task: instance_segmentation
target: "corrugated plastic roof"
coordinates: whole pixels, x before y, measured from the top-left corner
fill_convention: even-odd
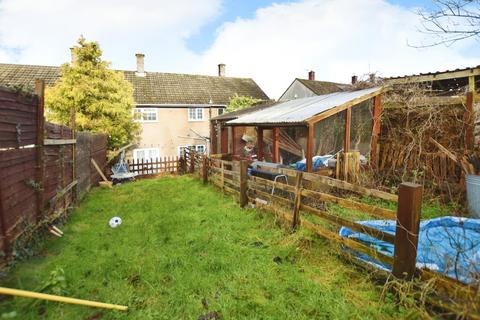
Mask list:
[[[337,92],[329,94],[292,100],[279,103],[267,108],[241,116],[237,119],[228,121],[226,125],[267,125],[284,124],[288,125],[297,124],[305,124],[307,120],[317,115],[334,108],[345,104],[353,100],[361,98],[381,90],[381,87],[376,87],[356,91],[342,92]]]

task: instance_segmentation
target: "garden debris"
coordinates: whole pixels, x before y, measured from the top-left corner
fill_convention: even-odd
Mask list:
[[[111,228],[116,228],[121,225],[122,221],[123,220],[119,217],[115,216],[116,217],[112,217],[109,221],[109,224]]]
[[[282,262],[282,258],[278,256],[277,256],[273,258],[273,261],[278,264],[281,264]]]
[[[112,186],[112,182],[109,181],[105,176],[95,160],[92,158],[91,157],[91,162],[105,183],[111,187]]]
[[[221,318],[221,314],[218,312],[216,311],[212,311],[214,312],[210,312],[204,315],[199,316],[198,320],[220,320]]]
[[[49,232],[54,235],[58,237],[62,237],[63,236],[63,232],[62,234],[57,231],[51,226],[49,226],[48,229]]]
[[[202,298],[202,299],[201,301],[203,306],[207,311],[209,307],[208,302],[206,298]]]
[[[64,235],[63,231],[59,229],[59,228],[54,225],[50,226],[58,233],[62,235],[62,236]]]
[[[468,155],[464,155],[461,159],[451,152],[446,148],[434,139],[430,137],[430,141],[442,152],[458,165],[459,165],[465,174],[472,175],[480,175],[480,158],[475,154]]]
[[[40,293],[30,291],[14,289],[10,288],[0,287],[0,294],[31,298],[52,301],[67,303],[72,304],[83,305],[87,306],[125,311],[129,310],[127,306],[117,305],[86,300],[67,297],[55,295]]]

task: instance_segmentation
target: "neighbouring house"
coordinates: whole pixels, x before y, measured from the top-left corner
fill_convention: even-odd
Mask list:
[[[315,80],[315,71],[309,71],[308,75],[308,79],[304,79],[296,78],[279,98],[278,101],[286,101],[294,99],[323,95],[336,92],[342,91],[346,91],[351,90],[351,85],[331,82],[325,81],[321,81]],[[356,77],[354,75],[352,78],[352,82],[356,81]]]
[[[250,96],[256,99],[267,100],[269,99],[262,89],[250,78],[227,77],[225,71],[225,64],[218,64],[218,76],[212,76],[144,71],[144,55],[139,53],[136,57],[137,67],[136,71],[129,71],[119,70],[134,87],[135,112],[142,127],[142,131],[139,143],[129,156],[137,160],[179,155],[185,147],[200,152],[208,152],[210,147],[210,119],[222,114],[231,97],[235,95],[244,96]],[[5,64],[0,64],[0,86],[33,86],[35,79],[44,79],[47,86],[52,86],[60,76],[60,67],[31,65]]]

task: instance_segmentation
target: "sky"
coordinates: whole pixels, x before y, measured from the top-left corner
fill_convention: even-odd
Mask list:
[[[432,7],[431,0],[304,0],[291,1],[247,0],[138,0],[134,1],[116,0],[0,0],[0,63],[12,63],[46,65],[59,65],[70,60],[70,49],[81,35],[90,40],[99,42],[104,54],[104,59],[110,61],[112,69],[135,70],[135,52],[145,53],[145,71],[216,75],[218,63],[225,63],[227,76],[252,77],[271,98],[277,99],[295,78],[306,78],[309,70],[315,70],[317,80],[349,83],[352,75],[364,76],[371,71],[381,76],[393,76],[474,66],[480,64],[480,45],[476,39],[465,40],[449,47],[443,46],[419,49],[413,47],[429,40],[419,31],[420,21],[416,13],[420,7]]]

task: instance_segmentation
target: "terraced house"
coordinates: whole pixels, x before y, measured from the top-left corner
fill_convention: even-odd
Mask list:
[[[223,113],[231,97],[235,95],[244,96],[250,96],[257,99],[268,100],[268,96],[264,92],[251,78],[226,77],[224,64],[218,64],[218,76],[212,76],[154,72],[145,71],[144,65],[144,54],[136,54],[136,71],[121,71],[134,88],[135,112],[142,127],[141,139],[129,155],[137,160],[168,156],[175,156],[180,154],[184,148],[190,148],[200,152],[209,152],[210,119]],[[0,86],[11,86],[20,85],[33,86],[35,79],[44,79],[47,86],[53,85],[60,76],[60,67],[12,64],[0,64]]]

